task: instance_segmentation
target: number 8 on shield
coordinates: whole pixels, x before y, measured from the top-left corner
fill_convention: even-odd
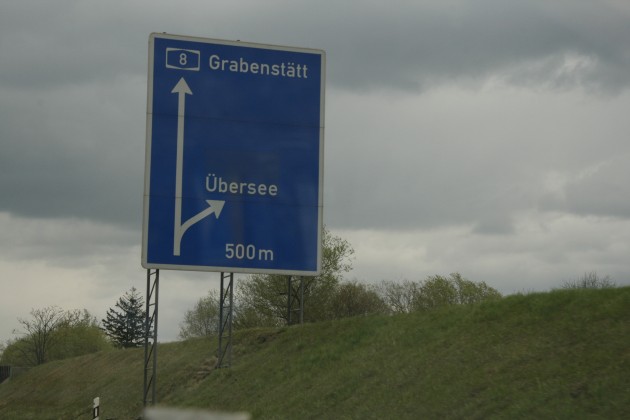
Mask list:
[[[190,50],[171,48],[166,48],[166,68],[184,70],[199,71],[200,67],[200,52],[196,50]]]

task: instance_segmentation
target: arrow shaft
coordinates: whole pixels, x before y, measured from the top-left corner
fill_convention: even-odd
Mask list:
[[[176,176],[175,183],[176,187],[175,196],[174,233],[174,255],[180,255],[180,248],[181,238],[183,234],[181,222],[183,177],[183,162],[184,140],[185,106],[185,92],[178,92],[178,112],[177,135],[176,168]]]
[[[178,95],[178,113],[177,136],[176,177],[176,196],[181,198],[182,192],[183,164],[184,139],[185,105],[185,93],[181,92]]]

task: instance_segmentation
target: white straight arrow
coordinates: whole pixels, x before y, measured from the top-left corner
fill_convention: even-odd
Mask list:
[[[181,240],[186,230],[199,221],[213,213],[218,218],[226,202],[218,200],[206,200],[209,207],[189,219],[182,225],[181,219],[182,207],[183,160],[184,140],[185,106],[185,95],[193,95],[189,87],[184,78],[182,77],[170,93],[178,93],[178,113],[177,136],[176,171],[175,211],[174,220],[174,234],[173,255],[179,256],[181,249]]]

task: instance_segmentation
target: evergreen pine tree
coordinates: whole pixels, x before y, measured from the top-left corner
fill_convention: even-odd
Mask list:
[[[143,345],[145,332],[145,320],[144,301],[134,286],[119,299],[114,308],[108,309],[106,316],[102,321],[104,331],[116,346],[122,348],[139,347]]]

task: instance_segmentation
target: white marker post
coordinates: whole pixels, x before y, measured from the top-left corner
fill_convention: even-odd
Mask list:
[[[100,399],[101,398],[97,397],[93,399],[92,419],[95,420],[99,420],[100,412]]]

